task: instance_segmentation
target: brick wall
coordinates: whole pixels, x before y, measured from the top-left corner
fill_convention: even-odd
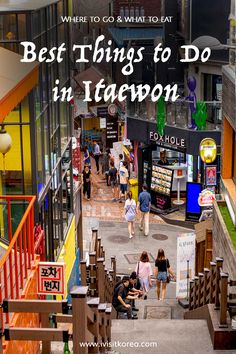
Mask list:
[[[213,214],[213,261],[215,257],[223,257],[224,261],[223,270],[229,273],[231,279],[236,280],[236,251],[233,246],[225,224],[222,217],[219,209],[217,203],[214,203]]]
[[[125,8],[126,6],[131,7],[131,6],[136,7],[143,7],[144,9],[144,15],[147,16],[156,16],[160,17],[161,15],[161,5],[162,1],[160,0],[115,0],[113,4],[114,14],[114,16],[119,16],[120,12],[120,7],[124,7]]]

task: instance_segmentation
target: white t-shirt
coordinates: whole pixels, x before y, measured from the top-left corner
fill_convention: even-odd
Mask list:
[[[132,205],[135,209],[136,207],[136,203],[134,199],[131,199],[131,201],[128,197],[128,199],[126,199],[124,208],[127,209],[127,207]]]
[[[120,169],[119,173],[120,175],[120,184],[127,184],[127,178],[129,177],[128,172],[128,170],[123,166],[121,166]]]
[[[134,199],[131,199],[130,201],[129,197],[125,202],[125,207],[124,205],[125,213],[125,217],[126,221],[134,221],[136,216],[136,203]]]

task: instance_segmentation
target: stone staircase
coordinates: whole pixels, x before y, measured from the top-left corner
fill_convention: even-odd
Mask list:
[[[112,320],[112,333],[111,337],[114,344],[113,349],[113,353],[122,354],[154,354],[158,353],[173,354],[195,354],[216,353],[212,348],[211,339],[208,330],[206,321],[202,320],[195,321],[189,320],[176,320],[164,319],[160,320],[152,319],[141,319],[137,320]]]
[[[175,354],[209,354],[218,353],[216,354],[236,353],[235,351],[214,351],[206,320],[188,320],[184,319],[184,314],[189,310],[184,310],[177,302],[175,298],[168,299],[164,303],[156,299],[155,289],[151,289],[147,300],[136,300],[136,307],[140,310],[137,312],[138,320],[128,320],[124,317],[123,319],[112,319],[112,330],[111,335],[113,346],[112,350],[109,354],[152,354],[156,353]]]

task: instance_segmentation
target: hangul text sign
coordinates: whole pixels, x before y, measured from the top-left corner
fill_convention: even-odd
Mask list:
[[[47,294],[54,295],[64,295],[65,291],[65,264],[63,263],[49,262],[39,262],[38,271],[38,294],[43,295]]]

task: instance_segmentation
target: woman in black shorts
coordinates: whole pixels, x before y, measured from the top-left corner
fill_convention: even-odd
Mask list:
[[[165,256],[164,250],[163,249],[159,249],[158,251],[157,258],[155,262],[155,269],[154,274],[157,280],[157,299],[160,300],[160,296],[161,284],[162,286],[162,293],[161,300],[165,302],[166,290],[166,285],[168,281],[168,272],[175,280],[175,276],[174,273],[170,267],[170,265],[169,261]]]

